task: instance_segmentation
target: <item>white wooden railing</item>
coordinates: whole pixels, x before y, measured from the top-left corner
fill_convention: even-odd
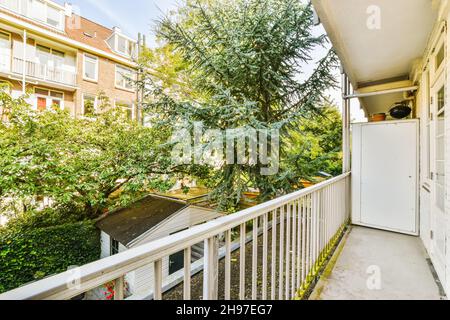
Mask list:
[[[232,299],[232,254],[231,249],[232,235],[237,235],[241,244],[239,249],[239,275],[233,274],[233,279],[238,278],[239,286],[238,299],[275,299],[286,300],[298,298],[317,274],[348,223],[350,214],[349,205],[350,172],[314,186],[213,221],[95,262],[67,272],[59,274],[0,295],[0,300],[33,299],[70,299],[111,281],[115,281],[115,301],[124,299],[124,279],[126,274],[149,264],[153,264],[154,268],[153,299],[158,300],[163,298],[162,286],[163,282],[162,259],[183,250],[185,255],[183,291],[184,299],[191,300],[191,246],[203,241],[205,246],[203,277],[203,299],[214,300],[222,297],[227,300]],[[224,277],[219,280],[218,242],[223,242],[225,248],[224,267]],[[253,235],[252,242],[246,244],[247,231],[251,225]],[[224,281],[221,286],[225,291],[218,294],[219,281]],[[246,261],[246,257],[251,245],[251,261]],[[246,273],[247,263],[251,263],[251,275]],[[257,256],[262,250],[262,257]]]
[[[40,79],[59,83],[74,86],[76,85],[76,73],[65,70],[58,68],[52,68],[47,65],[38,63],[31,61],[25,61],[25,72],[26,76],[28,76]],[[12,69],[14,73],[19,74],[23,74],[24,62],[21,58],[14,57],[13,62]]]

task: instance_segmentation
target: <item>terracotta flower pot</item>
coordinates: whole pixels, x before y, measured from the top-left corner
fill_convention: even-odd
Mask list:
[[[376,122],[385,121],[386,119],[386,114],[382,113],[377,113],[379,114],[375,114],[371,116],[371,120],[372,122]]]

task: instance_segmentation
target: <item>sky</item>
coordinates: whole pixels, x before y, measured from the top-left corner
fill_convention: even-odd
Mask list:
[[[145,34],[147,38],[148,45],[152,47],[156,45],[154,33],[154,27],[157,21],[166,14],[175,9],[180,0],[130,0],[126,1],[122,0],[70,0],[76,13],[110,28],[117,26],[121,28],[122,32],[136,40],[138,33]],[[362,121],[364,117],[358,103],[352,103],[352,118],[356,121]],[[341,107],[341,96],[340,89],[336,90],[330,90],[329,94],[335,104]],[[318,48],[313,55],[317,61],[324,56],[329,48]],[[306,75],[314,70],[314,63],[305,67],[305,73]],[[317,34],[325,32],[322,27],[318,27],[313,31]],[[64,4],[65,0],[56,0],[59,4]],[[337,77],[339,77],[339,72],[337,72]]]

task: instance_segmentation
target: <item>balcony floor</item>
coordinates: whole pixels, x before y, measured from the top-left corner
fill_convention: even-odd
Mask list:
[[[311,297],[312,300],[437,300],[442,299],[441,292],[427,260],[428,256],[420,238],[360,227],[353,227],[346,239],[344,244],[340,246],[341,253],[336,253]],[[378,272],[381,280],[378,287],[376,281],[370,281],[376,279],[373,271]]]

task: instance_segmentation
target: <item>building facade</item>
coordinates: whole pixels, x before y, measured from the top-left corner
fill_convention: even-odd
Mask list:
[[[110,105],[122,107],[132,119],[136,118],[136,92],[132,82],[136,75],[136,63],[134,62],[138,52],[138,45],[137,41],[123,34],[119,28],[115,27],[111,29],[103,26],[74,13],[72,6],[67,3],[63,6],[49,0],[0,0],[0,83],[4,84],[15,98],[27,94],[27,100],[37,111],[56,107],[67,110],[75,117],[92,114],[99,105],[99,95],[103,94],[109,98]]]

